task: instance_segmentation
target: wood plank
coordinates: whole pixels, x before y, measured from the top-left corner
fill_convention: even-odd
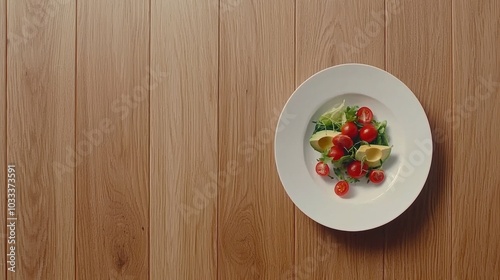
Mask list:
[[[415,94],[421,103],[429,119],[434,140],[432,167],[426,184],[421,194],[409,209],[387,227],[386,236],[385,273],[387,279],[450,279],[451,263],[451,209],[452,169],[454,163],[450,158],[453,143],[450,126],[445,123],[447,110],[452,102],[451,74],[452,70],[451,57],[451,0],[425,0],[417,2],[407,1],[398,2],[400,11],[387,28],[387,70],[402,80]],[[391,1],[387,0],[387,6],[390,7]],[[417,139],[423,142],[431,139]]]
[[[7,175],[6,168],[7,170],[7,138],[6,134],[7,130],[6,123],[7,112],[6,97],[6,57],[7,35],[6,25],[7,21],[6,12],[6,0],[0,2],[0,109],[0,154],[0,186],[6,186],[6,187],[1,189],[6,189]],[[6,252],[5,248],[6,243],[4,238],[8,238],[7,234],[6,220],[2,217],[6,217],[6,192],[2,191],[0,194],[0,218],[0,226],[2,229],[0,232],[2,242],[0,242],[0,252],[2,252],[0,259],[0,274],[4,280],[5,279],[6,269]]]
[[[75,1],[56,2],[23,0],[8,0],[8,55],[7,59],[8,81],[7,93],[8,103],[8,162],[16,165],[17,202],[16,241],[16,273],[8,273],[7,279],[73,279],[75,258],[74,253],[74,172],[65,165],[68,149],[74,148],[75,60]],[[63,172],[67,167],[71,170]]]
[[[311,75],[320,70],[335,65],[350,62],[364,63],[384,68],[384,55],[385,51],[384,36],[384,1],[359,0],[351,1],[347,6],[344,1],[319,0],[321,1],[297,0],[296,43],[296,86],[300,84]],[[296,257],[295,266],[292,273],[297,279],[331,279],[334,274],[336,279],[383,279],[384,228],[357,233],[349,233],[332,230],[318,224],[303,214],[300,210],[296,209]]]
[[[191,0],[178,0],[170,1],[152,0],[151,29],[151,72],[157,76],[151,83],[151,205],[150,212],[151,222],[150,245],[151,279],[217,279],[217,218],[216,214],[217,178],[217,155],[218,57],[218,0],[203,1]]]
[[[275,168],[273,148],[274,132],[279,112],[294,88],[294,8],[293,1],[270,1],[266,0],[244,1],[221,1],[220,13],[219,126],[218,253],[218,279],[280,279],[292,267],[294,251],[293,244],[293,206],[281,185]]]
[[[77,205],[76,255],[77,257],[76,276],[81,279],[147,279],[149,267],[149,82],[149,0],[112,0],[106,1],[96,0],[78,1],[77,14],[77,113],[76,175]]]
[[[454,185],[452,194],[453,200],[452,214],[453,258],[452,279],[498,279],[500,268],[500,224],[496,215],[500,210],[500,174],[496,171],[499,164],[496,155],[500,150],[494,142],[498,135],[491,121],[500,118],[500,56],[498,49],[500,45],[500,2],[495,0],[475,1],[456,0],[453,6],[453,53],[454,65],[453,74],[454,98],[453,117],[449,119],[453,127],[454,148],[453,153],[455,162],[453,170]],[[470,151],[471,138],[473,143],[472,153],[463,151]],[[470,191],[474,186],[476,191]]]

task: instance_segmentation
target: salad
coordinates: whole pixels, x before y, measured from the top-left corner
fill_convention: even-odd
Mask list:
[[[315,169],[318,175],[328,177],[337,181],[333,191],[339,196],[343,196],[348,193],[350,185],[364,179],[375,184],[383,183],[385,175],[382,165],[389,158],[392,148],[389,144],[389,140],[386,133],[387,121],[376,121],[371,109],[367,107],[345,106],[345,100],[340,104],[336,105],[313,122],[315,130],[310,138],[311,147],[320,153]]]

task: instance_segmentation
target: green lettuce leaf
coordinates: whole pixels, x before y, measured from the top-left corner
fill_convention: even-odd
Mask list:
[[[329,127],[333,127],[333,125],[337,123],[341,123],[344,115],[345,105],[345,99],[341,104],[337,104],[331,109],[320,116],[319,119],[317,123],[321,126]]]

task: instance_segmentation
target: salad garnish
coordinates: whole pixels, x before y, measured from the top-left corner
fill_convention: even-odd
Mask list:
[[[338,196],[343,196],[349,191],[349,185],[358,182],[363,178],[375,184],[379,184],[384,181],[385,175],[382,167],[384,162],[389,158],[392,148],[389,144],[389,139],[387,135],[387,120],[379,121],[374,118],[373,112],[369,107],[346,106],[345,100],[320,116],[317,120],[313,121],[314,129],[310,139],[310,144],[320,155],[317,161],[315,170],[318,175],[325,176],[338,181],[334,187],[334,191]]]

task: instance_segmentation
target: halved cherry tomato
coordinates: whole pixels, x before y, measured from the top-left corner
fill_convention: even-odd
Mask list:
[[[318,162],[315,168],[317,174],[321,176],[327,176],[330,174],[330,170],[329,165],[323,162]]]
[[[347,172],[349,176],[355,179],[358,179],[366,175],[368,168],[368,166],[365,162],[362,167],[361,162],[356,160],[357,161],[354,161],[347,166]]]
[[[328,154],[328,157],[331,157],[334,161],[339,160],[343,155],[344,157],[344,149],[340,148],[336,146],[333,146],[330,150]]]
[[[352,140],[349,136],[341,134],[336,136],[332,139],[332,141],[333,145],[340,148],[350,149],[353,145],[354,144]]]
[[[359,133],[360,139],[369,143],[373,141],[377,138],[378,134],[378,132],[376,128],[371,124],[366,124],[360,129]]]
[[[349,190],[349,185],[347,181],[342,180],[342,181],[337,182],[334,188],[334,192],[339,196],[342,196],[346,194]]]
[[[364,124],[370,123],[373,119],[373,112],[367,107],[362,107],[358,109],[357,114],[358,122]]]
[[[378,184],[382,182],[384,180],[385,176],[384,171],[382,170],[372,170],[370,173],[369,178],[371,182]]]
[[[358,134],[358,129],[355,123],[353,122],[347,122],[342,126],[341,130],[341,134],[349,136],[352,139],[356,138]]]

